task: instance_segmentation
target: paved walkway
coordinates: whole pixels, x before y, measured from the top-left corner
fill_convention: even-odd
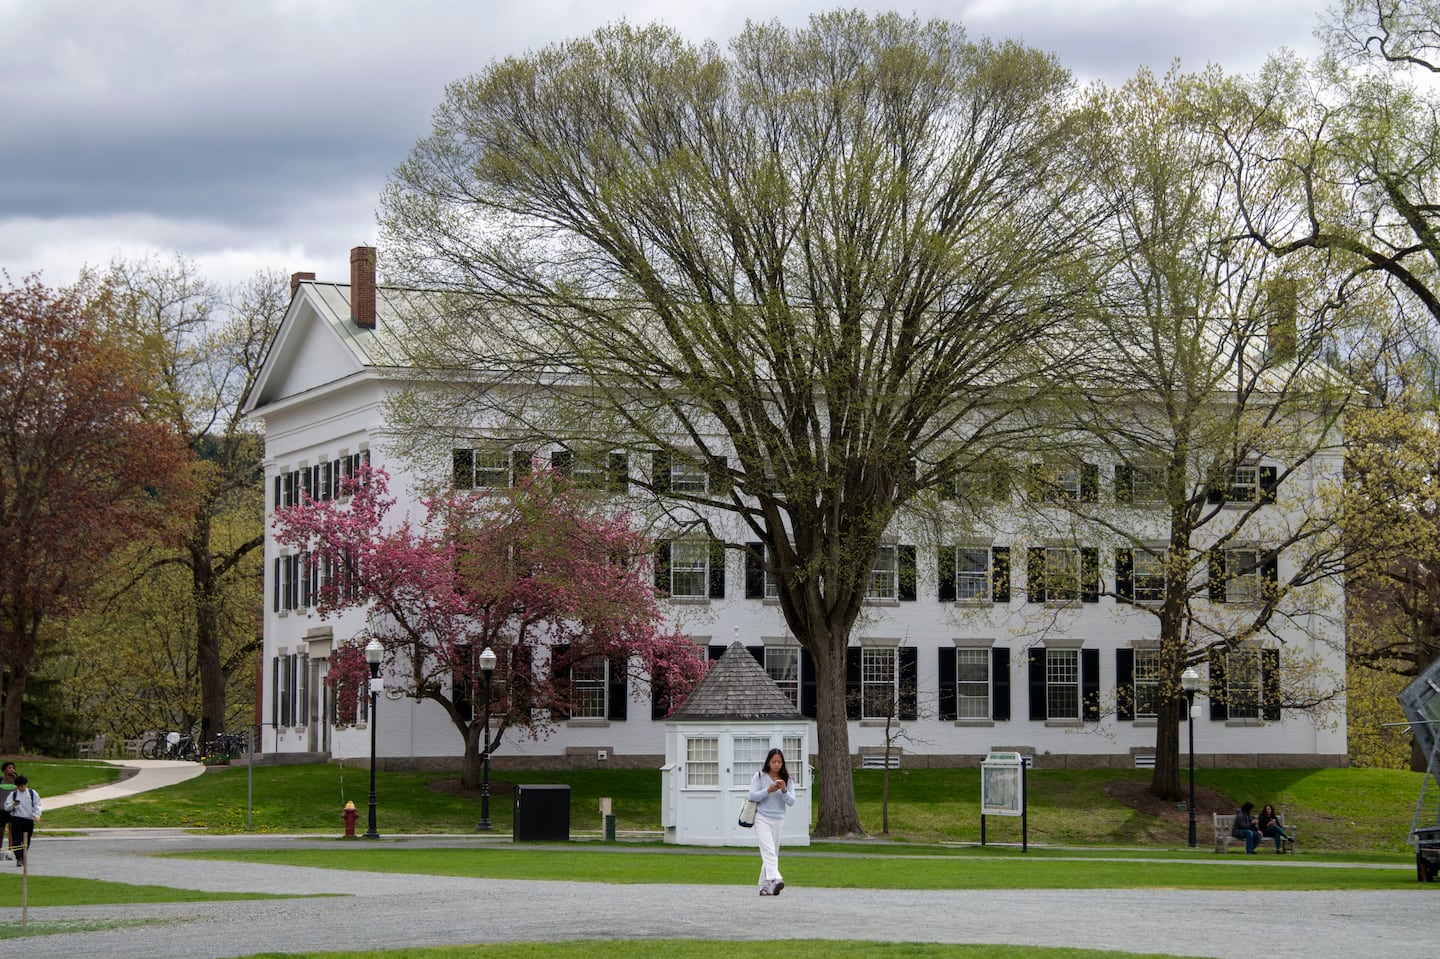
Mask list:
[[[1421,884],[1399,871],[1395,889],[1381,892],[1216,892],[1165,890],[998,890],[920,891],[788,887],[781,897],[760,900],[752,885],[617,885],[400,875],[157,857],[171,851],[265,848],[334,848],[338,840],[280,836],[194,836],[179,830],[105,830],[70,834],[41,832],[32,855],[32,875],[68,876],[216,891],[246,891],[333,897],[208,903],[48,907],[32,896],[31,921],[74,919],[154,920],[113,930],[26,938],[26,959],[224,959],[261,953],[585,938],[691,938],[738,941],[801,938],[1061,946],[1234,959],[1409,959],[1435,951],[1438,884]],[[406,845],[471,847],[479,857],[506,843],[496,837],[385,837],[375,842],[357,841],[377,854]],[[112,787],[136,790],[182,771],[160,767]],[[597,843],[567,846],[576,857],[607,854],[614,848]],[[0,921],[19,922],[19,908],[4,908]],[[1258,867],[1255,860],[1216,868]],[[845,857],[830,856],[842,871]]]
[[[170,786],[200,776],[206,769],[201,763],[166,760],[124,759],[120,760],[104,760],[109,764],[134,769],[135,773],[115,783],[53,796],[42,794],[42,824],[44,811],[91,802],[124,798],[138,793]]]

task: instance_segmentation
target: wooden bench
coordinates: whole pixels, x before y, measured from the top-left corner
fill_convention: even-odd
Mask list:
[[[104,758],[107,738],[105,735],[99,735],[90,741],[79,744],[78,751],[79,758],[86,759],[93,759]]]
[[[1230,843],[1240,843],[1243,849],[1244,840],[1233,836],[1231,832],[1235,814],[1226,814],[1214,813],[1213,818],[1214,840],[1214,852],[1227,854]],[[1289,838],[1284,845],[1287,852],[1293,853],[1297,851],[1296,828],[1285,821],[1283,813],[1276,812],[1276,819]],[[1262,844],[1274,842],[1273,837],[1261,835]]]

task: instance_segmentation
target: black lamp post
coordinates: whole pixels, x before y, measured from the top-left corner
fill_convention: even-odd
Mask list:
[[[1187,667],[1182,674],[1181,681],[1187,704],[1187,714],[1189,729],[1189,790],[1188,813],[1189,817],[1188,846],[1194,849],[1197,845],[1196,816],[1195,809],[1195,780],[1194,776],[1195,764],[1194,741],[1194,699],[1200,677],[1192,667]]]
[[[381,661],[383,656],[383,647],[378,639],[372,638],[365,648],[365,654],[371,675],[370,686],[370,783],[368,813],[368,830],[363,837],[367,839],[378,839],[377,821],[376,778],[376,736],[378,692],[382,682],[379,677]]]
[[[496,655],[488,645],[478,657],[478,665],[482,672],[484,680],[483,720],[484,726],[484,747],[482,772],[481,809],[481,817],[477,831],[492,831],[492,826],[489,816],[489,803],[490,799],[489,782],[490,754],[491,749],[490,724],[491,691],[493,674],[497,660]]]

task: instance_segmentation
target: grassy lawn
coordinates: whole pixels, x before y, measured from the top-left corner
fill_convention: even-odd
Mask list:
[[[368,798],[368,767],[319,764],[298,766],[212,767],[201,777],[154,793],[47,812],[44,823],[50,829],[131,826],[175,826],[222,833],[247,831],[247,800],[250,796],[249,831],[341,834],[341,812],[347,799],[360,808],[362,832]],[[1359,769],[1287,770],[1209,769],[1197,771],[1197,782],[1239,800],[1274,801],[1300,829],[1302,854],[1336,852],[1403,854],[1422,774],[1393,770]],[[1119,780],[1147,782],[1151,773],[1141,770],[1036,770],[1028,781],[1028,832],[1031,845],[1183,847],[1186,827],[1138,812],[1106,796],[1105,784]],[[597,803],[602,796],[612,797],[619,831],[659,832],[661,776],[657,770],[616,769],[497,773],[490,815],[497,833],[511,831],[512,783],[569,783],[572,835],[598,834],[602,826]],[[888,839],[899,841],[977,843],[980,831],[978,769],[917,769],[891,772]],[[479,801],[430,788],[432,782],[455,774],[428,772],[382,772],[377,775],[378,822],[381,834],[473,832],[479,817]],[[853,774],[861,822],[874,831],[881,821],[881,771],[857,771]],[[62,776],[97,775],[93,765],[57,763],[31,775],[42,795],[64,791]],[[1020,820],[990,816],[985,826],[991,843],[1019,842]],[[1200,845],[1208,849],[1210,809],[1198,812]]]
[[[295,898],[264,893],[214,893],[152,885],[135,885],[79,878],[32,874],[28,879],[28,901],[30,906],[86,906],[90,905],[220,901]],[[22,881],[18,869],[0,874],[0,907],[19,909],[21,905]]]
[[[310,959],[731,959],[740,954],[762,954],[760,947],[734,943],[687,940],[600,940],[556,943],[519,943],[355,952],[351,951],[302,954]],[[878,959],[1161,959],[1160,954],[1000,945],[949,945],[784,939],[777,954],[785,959],[850,959],[856,955]],[[294,953],[263,953],[251,959],[301,959]],[[1163,959],[1177,959],[1167,953]]]
[[[1070,861],[1059,850],[1023,852],[1004,848],[981,855],[924,857],[887,855],[883,849],[853,849],[843,862],[832,853],[791,850],[784,853],[787,883],[808,887],[932,890],[944,889],[1020,889],[1179,888],[1217,890],[1325,890],[1426,889],[1398,857],[1391,864],[1338,869],[1306,864],[1303,859],[1277,861],[1273,868],[1232,857],[1233,865],[1211,857],[1189,861],[1084,858]],[[757,865],[751,850],[687,851],[673,847],[651,850],[593,844],[561,847],[498,846],[432,849],[382,844],[341,842],[328,849],[224,850],[174,854],[181,858],[234,861],[319,868],[481,878],[593,882],[613,884],[651,883],[753,885]]]

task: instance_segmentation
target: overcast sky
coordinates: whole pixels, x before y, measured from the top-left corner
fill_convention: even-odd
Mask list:
[[[116,256],[183,253],[216,282],[236,282],[263,268],[316,272],[320,279],[348,280],[348,250],[377,240],[374,214],[382,184],[428,126],[447,82],[479,71],[496,58],[518,54],[622,18],[638,23],[663,20],[691,38],[727,40],[749,19],[777,18],[788,25],[802,25],[811,12],[845,6],[947,17],[963,22],[971,36],[1014,37],[1057,55],[1081,79],[1119,84],[1143,64],[1162,72],[1177,57],[1187,70],[1218,62],[1230,73],[1251,72],[1282,45],[1310,54],[1317,48],[1312,33],[1326,0],[910,0],[898,4],[795,0],[674,0],[670,2],[543,0],[0,0],[0,265],[14,281],[35,270],[52,287],[72,283],[83,265],[103,266]]]

